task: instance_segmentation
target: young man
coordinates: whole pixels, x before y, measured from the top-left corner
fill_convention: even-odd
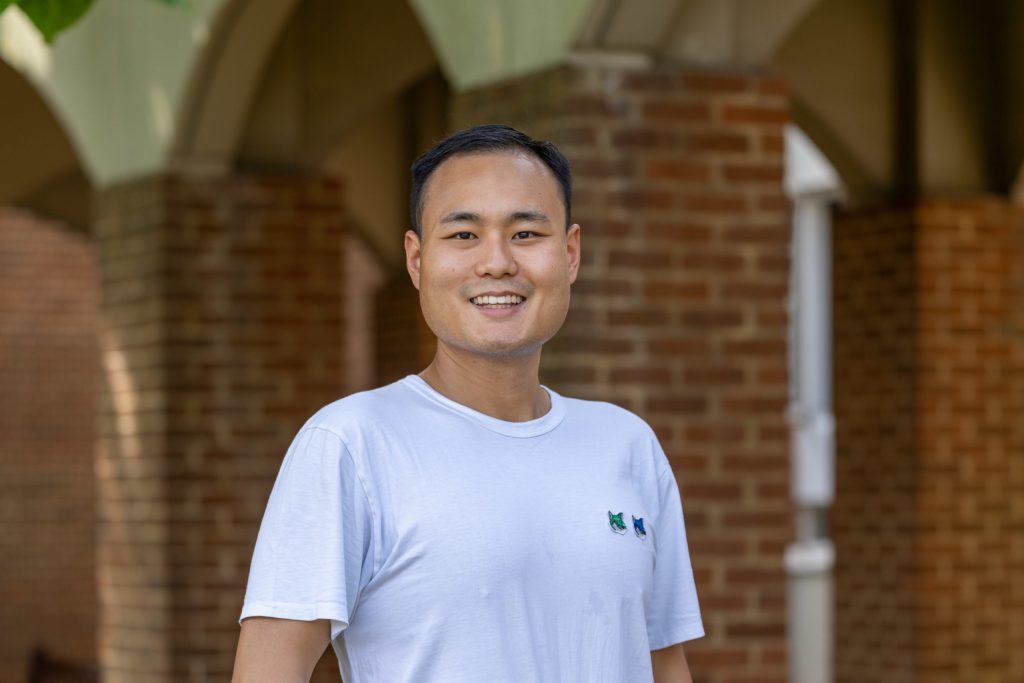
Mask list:
[[[413,226],[405,237],[407,268],[438,346],[433,361],[420,375],[334,402],[310,417],[290,446],[267,507],[254,554],[244,608],[234,679],[237,683],[306,681],[328,642],[334,645],[346,683],[691,682],[681,642],[703,635],[676,482],[652,430],[635,415],[609,404],[564,398],[538,384],[541,347],[564,323],[580,260],[580,226],[570,223],[571,184],[568,163],[557,149],[505,126],[480,126],[448,137],[414,163],[411,202]]]

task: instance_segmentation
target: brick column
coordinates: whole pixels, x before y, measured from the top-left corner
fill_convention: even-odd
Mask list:
[[[98,197],[95,230],[101,266],[101,340],[105,378],[97,468],[100,517],[98,557],[100,661],[106,683],[228,680],[237,638],[237,623],[253,543],[269,490],[289,440],[307,416],[342,393],[343,221],[338,184],[327,178],[237,177],[213,182],[160,176],[110,189]]]
[[[574,219],[582,225],[583,265],[567,325],[545,351],[542,379],[570,395],[614,401],[641,414],[653,425],[678,472],[707,637],[688,648],[695,679],[712,683],[745,680],[780,683],[787,680],[783,551],[792,536],[789,498],[786,352],[789,221],[782,185],[782,125],[789,119],[786,85],[776,79],[741,73],[701,71],[669,66],[640,70],[576,65],[554,69],[456,97],[453,128],[484,122],[505,122],[560,145],[572,162],[575,173]]]
[[[915,429],[919,439],[916,563],[919,680],[923,683],[1008,683],[1024,680],[1024,211],[997,197],[923,201],[917,208],[919,403]]]
[[[917,411],[916,368],[916,316],[915,299],[916,237],[913,213],[905,208],[836,215],[833,242],[834,264],[834,401],[836,421],[836,499],[832,514],[833,538],[837,553],[835,572],[836,620],[836,683],[854,683],[867,680],[889,683],[917,683],[915,593],[915,559],[917,439],[913,418]]]
[[[97,315],[96,250],[88,238],[55,221],[45,220],[27,211],[0,206],[0,636],[0,683],[25,683],[33,648],[40,646],[52,657],[86,666],[95,665],[95,488],[93,464],[99,366],[95,332]]]
[[[929,683],[1010,683],[1024,676],[1024,544],[1024,390],[1024,210],[999,197],[925,199],[911,207],[840,216],[836,219],[836,326],[837,502],[834,515],[837,552],[838,681],[884,680]]]

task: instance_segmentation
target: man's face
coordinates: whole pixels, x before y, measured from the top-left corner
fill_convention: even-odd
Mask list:
[[[521,357],[535,352],[560,329],[568,312],[571,284],[575,281],[579,267],[580,231],[578,224],[565,229],[565,210],[557,180],[543,162],[529,155],[510,152],[465,154],[448,158],[435,170],[427,184],[422,213],[422,238],[410,231],[405,234],[407,268],[418,291],[425,320],[442,344],[454,351],[495,358]]]

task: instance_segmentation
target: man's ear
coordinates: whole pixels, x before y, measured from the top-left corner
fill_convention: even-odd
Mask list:
[[[404,237],[404,246],[406,257],[406,267],[414,287],[418,290],[420,286],[421,239],[413,230],[407,230]]]
[[[567,244],[567,253],[569,269],[569,278],[570,284],[574,283],[577,278],[580,262],[580,251],[581,229],[579,224],[573,224],[569,229],[566,236]]]

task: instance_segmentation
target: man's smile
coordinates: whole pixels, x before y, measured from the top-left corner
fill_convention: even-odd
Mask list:
[[[515,294],[501,294],[493,295],[483,294],[470,299],[471,303],[480,307],[492,308],[497,307],[509,307],[518,305],[525,301],[525,297]]]

